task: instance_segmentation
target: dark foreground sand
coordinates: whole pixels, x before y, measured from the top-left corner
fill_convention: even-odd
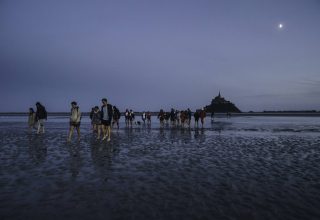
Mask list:
[[[46,135],[29,134],[25,128],[25,124],[20,122],[5,122],[0,124],[0,219],[162,219],[320,219],[320,126],[279,126],[255,123],[239,125],[231,120],[217,121],[212,125],[207,124],[205,129],[160,129],[156,126],[127,129],[114,130],[111,143],[96,141],[90,132],[89,124],[83,123],[83,136],[80,142],[66,143],[67,123],[49,121]]]

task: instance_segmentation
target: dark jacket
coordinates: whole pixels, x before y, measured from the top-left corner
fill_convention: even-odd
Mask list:
[[[44,106],[41,105],[37,107],[36,116],[36,120],[45,119],[47,119],[47,112]]]
[[[111,121],[113,116],[113,112],[112,105],[108,104],[107,105],[107,109],[109,118],[108,116],[108,120]],[[101,109],[101,120],[103,120],[104,114],[103,107],[105,106],[102,106]]]

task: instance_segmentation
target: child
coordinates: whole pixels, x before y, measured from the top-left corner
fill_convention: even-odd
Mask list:
[[[95,131],[97,132],[97,140],[100,139],[101,129],[101,113],[98,106],[95,106],[92,113],[92,122],[94,130]]]
[[[36,114],[34,110],[32,109],[34,108],[29,108],[28,123],[29,128],[30,132],[31,132],[33,128],[36,129],[35,122],[36,124]]]

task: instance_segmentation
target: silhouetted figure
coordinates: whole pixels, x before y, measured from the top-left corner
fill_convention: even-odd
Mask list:
[[[191,111],[188,107],[187,112],[187,122],[189,127],[190,127],[192,115],[192,112]]]
[[[202,127],[204,126],[204,120],[206,116],[206,113],[204,109],[201,109],[199,113]]]
[[[36,114],[33,109],[34,108],[29,108],[28,120],[28,124],[29,130],[31,133],[32,129],[36,129],[36,124],[35,126],[36,122]]]
[[[37,133],[38,135],[41,131],[39,130],[42,130],[42,134],[43,133],[45,132],[44,125],[44,121],[47,120],[47,112],[44,106],[39,102],[37,102],[36,105],[37,110],[36,113],[36,121],[38,122],[38,126]]]
[[[108,102],[106,98],[104,98],[102,99],[101,116],[101,120],[103,136],[102,140],[103,140],[107,139],[108,143],[111,139],[111,123],[113,116],[113,110],[112,105],[108,104]]]
[[[81,117],[81,113],[79,108],[76,102],[74,101],[72,102],[71,103],[71,107],[70,122],[70,126],[68,138],[68,141],[71,141],[71,139],[75,128],[77,130],[78,138],[79,141],[80,139],[80,129]]]
[[[146,115],[147,119],[147,123],[150,124],[151,124],[151,113],[148,111]]]
[[[165,115],[165,121],[167,125],[169,122],[170,116],[170,112],[166,112],[164,113]]]
[[[129,116],[129,120],[131,128],[132,127],[135,117],[135,115],[132,109],[130,109]]]
[[[95,106],[94,109],[92,116],[92,123],[94,128],[94,131],[98,132],[97,133],[97,140],[100,139],[101,129],[102,125],[101,127],[101,113],[98,106]]]
[[[194,114],[195,126],[196,127],[198,127],[198,124],[200,116],[198,109]]]
[[[125,114],[125,121],[127,128],[129,125],[129,115],[130,113],[128,109],[126,109]]]
[[[93,131],[95,131],[94,128],[92,120],[93,114],[95,107],[93,107],[90,112],[89,117],[90,118]]]
[[[164,111],[161,109],[158,115],[158,118],[160,122],[160,126],[162,127],[164,125],[165,115]]]
[[[176,120],[178,127],[180,124],[180,113],[181,115],[180,111],[176,110],[175,115],[176,115],[175,118],[176,116]]]
[[[119,120],[121,116],[121,114],[119,110],[116,106],[113,106],[113,116],[112,127],[113,127],[115,123],[117,125],[117,129],[119,129]]]
[[[181,111],[180,114],[180,119],[182,128],[184,128],[184,126],[188,118],[188,114],[187,111]]]
[[[211,113],[211,122],[215,121],[214,120],[214,116],[215,114],[213,110]]]
[[[141,118],[144,124],[145,124],[146,119],[147,117],[146,112],[143,112],[141,116]]]
[[[176,117],[175,111],[172,107],[170,114],[170,118],[171,124],[173,127],[175,125]]]

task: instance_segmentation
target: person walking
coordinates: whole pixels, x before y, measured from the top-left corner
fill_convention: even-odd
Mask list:
[[[44,106],[39,102],[37,102],[36,105],[37,110],[36,111],[36,120],[38,124],[37,134],[40,134],[40,132],[45,133],[44,125],[44,121],[47,120],[47,112]]]
[[[129,114],[129,118],[130,126],[131,128],[135,119],[135,115],[132,109],[130,109]]]
[[[151,124],[151,113],[149,110],[146,115],[147,119],[147,123],[150,124]]]
[[[116,106],[113,106],[113,116],[112,127],[113,127],[115,123],[117,125],[117,129],[119,129],[119,120],[121,116],[121,114],[119,110]]]
[[[101,130],[101,113],[98,106],[95,106],[93,111],[92,114],[92,125],[93,123],[94,132],[97,132],[97,140],[101,139],[100,138]]]
[[[141,116],[143,122],[145,125],[146,118],[147,120],[147,116],[146,112],[143,112]]]
[[[93,113],[95,109],[95,107],[92,107],[92,108],[89,115],[91,122],[92,129],[95,133],[95,130],[92,119],[93,117]]]
[[[70,127],[69,131],[68,140],[70,142],[75,128],[77,130],[78,138],[79,141],[80,139],[80,129],[81,113],[79,108],[76,102],[75,101],[71,102],[71,107],[70,122]]]
[[[161,109],[158,115],[158,118],[160,122],[160,127],[163,127],[165,118],[165,114],[163,110]]]
[[[196,112],[194,114],[195,125],[193,126],[198,127],[199,117],[200,117],[199,112],[197,109]]]
[[[172,107],[171,109],[170,116],[171,126],[175,126],[176,116],[175,111]]]
[[[36,113],[35,113],[33,108],[29,108],[28,120],[28,124],[29,130],[31,133],[32,129],[36,129],[36,125],[35,127],[36,121]]]
[[[111,123],[113,116],[113,112],[112,105],[108,104],[108,102],[106,98],[104,98],[102,99],[101,116],[101,120],[103,136],[102,140],[103,140],[107,139],[108,143],[111,139]]]
[[[129,117],[130,113],[128,109],[126,109],[125,114],[125,121],[126,127],[129,127]]]
[[[189,128],[191,124],[192,113],[190,109],[188,107],[187,112],[187,121]]]
[[[203,109],[201,109],[199,114],[201,122],[202,127],[203,129],[204,124],[204,120],[206,116],[206,111]]]

